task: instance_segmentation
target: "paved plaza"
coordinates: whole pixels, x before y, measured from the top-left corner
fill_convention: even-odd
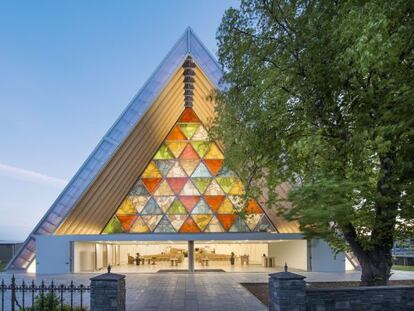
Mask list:
[[[268,273],[210,273],[169,273],[127,274],[126,280],[127,288],[127,310],[132,311],[173,311],[177,310],[192,311],[224,311],[228,310],[247,311],[258,311],[268,309],[239,283],[246,282],[268,282]],[[43,279],[47,283],[54,279],[56,284],[68,284],[72,279],[77,284],[89,284],[89,278],[95,275],[87,274],[44,275],[16,274],[17,282],[35,280],[39,284]],[[301,274],[307,276],[306,281],[320,281],[359,280],[360,272],[336,273],[321,273],[301,272]],[[394,272],[392,279],[414,279],[414,272]],[[6,273],[1,273],[0,278],[9,283],[11,275]],[[89,298],[87,294],[84,301],[88,303]]]

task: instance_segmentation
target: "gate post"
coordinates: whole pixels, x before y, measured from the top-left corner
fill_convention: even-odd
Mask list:
[[[90,293],[91,311],[99,311],[103,310],[108,311],[125,311],[126,298],[125,281],[125,275],[116,274],[110,272],[111,268],[108,265],[108,273],[107,273],[91,278]]]
[[[287,267],[285,264],[285,271],[274,273],[269,275],[269,311],[305,311],[306,309],[305,277],[301,275],[295,274],[287,271]]]

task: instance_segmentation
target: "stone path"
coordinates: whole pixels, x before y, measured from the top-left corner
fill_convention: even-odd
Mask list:
[[[263,311],[268,309],[239,283],[246,282],[268,282],[268,273],[197,273],[193,274],[175,273],[155,273],[153,274],[128,274],[126,279],[127,289],[127,310],[132,311],[219,311]],[[35,279],[37,284],[44,280],[48,284],[52,279],[57,284],[68,284],[72,279],[77,284],[89,284],[89,278],[95,274],[75,274],[34,276],[29,274],[16,274],[18,284],[23,278],[26,282]],[[334,273],[311,273],[303,272],[307,281],[318,281],[359,280],[360,272]],[[395,272],[391,279],[414,279],[414,272]],[[10,282],[11,274],[0,273],[0,279]],[[89,304],[89,294],[85,298],[85,302]]]

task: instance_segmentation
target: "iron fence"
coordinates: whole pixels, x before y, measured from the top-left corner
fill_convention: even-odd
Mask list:
[[[85,300],[84,293],[90,291],[90,287],[82,284],[76,286],[72,280],[69,285],[61,284],[56,286],[52,280],[48,286],[43,280],[40,285],[36,285],[34,281],[27,283],[23,280],[20,285],[16,283],[16,280],[13,274],[11,280],[11,284],[6,284],[3,279],[0,284],[1,298],[1,311],[70,311],[83,311],[88,310],[89,302]]]

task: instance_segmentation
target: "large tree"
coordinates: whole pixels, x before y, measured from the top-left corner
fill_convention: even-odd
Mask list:
[[[309,237],[323,238],[339,251],[350,249],[359,260],[362,270],[362,285],[386,284],[391,274],[393,241],[413,235],[414,201],[414,1],[400,0],[355,1],[327,0],[303,1],[273,0],[244,0],[238,9],[231,8],[226,11],[217,34],[219,46],[219,60],[225,71],[222,92],[218,93],[217,117],[214,132],[223,140],[228,165],[239,171],[246,182],[250,193],[256,196],[265,190],[270,195],[269,206],[276,203],[275,186],[288,180],[293,188],[288,197],[294,207],[281,211],[286,218],[299,221],[301,230]]]

